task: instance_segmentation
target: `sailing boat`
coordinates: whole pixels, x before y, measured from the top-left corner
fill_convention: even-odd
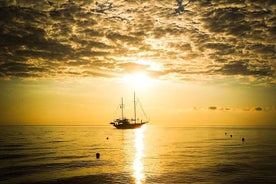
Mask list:
[[[124,117],[124,110],[123,112],[124,106],[123,99],[122,97],[120,106],[121,112],[121,118],[119,118],[110,123],[111,124],[118,129],[132,129],[139,128],[143,125],[149,122],[145,121],[142,121],[142,119],[139,123],[137,118],[136,115],[136,101],[135,92],[134,94],[134,117],[133,119],[129,119]]]

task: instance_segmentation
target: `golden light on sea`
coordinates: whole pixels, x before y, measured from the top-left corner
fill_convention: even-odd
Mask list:
[[[141,184],[145,177],[143,170],[144,170],[143,162],[141,160],[143,156],[144,143],[143,140],[145,127],[144,126],[139,129],[136,129],[135,132],[135,143],[136,153],[133,164],[133,169],[134,171],[133,176],[135,177],[136,183],[137,184]]]

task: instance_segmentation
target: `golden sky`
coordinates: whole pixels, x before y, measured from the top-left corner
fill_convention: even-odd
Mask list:
[[[134,90],[137,94],[152,123],[158,125],[188,126],[221,125],[276,125],[275,70],[276,37],[275,30],[276,6],[273,0],[235,0],[231,1],[225,0],[215,1],[209,0],[171,1],[167,0],[159,1],[106,0],[102,1],[46,0],[7,0],[0,2],[0,124],[20,124],[95,125],[106,125],[116,117],[115,112],[121,97],[125,97],[126,102],[131,104]],[[131,107],[126,107],[127,112]]]

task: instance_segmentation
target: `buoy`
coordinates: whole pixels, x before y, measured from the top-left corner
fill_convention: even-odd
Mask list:
[[[100,157],[100,153],[96,153],[96,158],[99,159]]]
[[[227,135],[227,132],[225,132],[225,135]]]
[[[242,142],[246,141],[245,140],[245,138],[242,138]]]
[[[232,135],[229,136],[232,138]]]
[[[110,137],[106,137],[107,141],[109,138]]]

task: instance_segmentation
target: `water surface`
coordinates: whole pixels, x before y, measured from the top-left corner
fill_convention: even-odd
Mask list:
[[[130,130],[118,130],[108,126],[3,126],[0,130],[0,183],[128,183],[254,183],[276,183],[276,142],[275,129],[271,128],[238,127],[201,127],[197,128],[173,127],[162,127],[146,125],[142,129]],[[95,156],[97,152],[101,154],[99,160]],[[243,143],[241,138],[246,138]]]

